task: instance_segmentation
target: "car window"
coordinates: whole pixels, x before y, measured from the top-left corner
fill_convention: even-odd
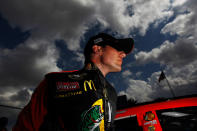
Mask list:
[[[164,131],[197,131],[197,108],[196,106],[194,107],[185,107],[169,109],[161,110],[156,111],[158,117],[163,130]]]
[[[142,131],[142,129],[139,125],[138,127],[137,117],[135,116],[131,116],[129,117],[117,120],[115,120],[115,131]]]

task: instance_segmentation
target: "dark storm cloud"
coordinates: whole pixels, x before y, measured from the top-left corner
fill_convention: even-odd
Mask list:
[[[1,76],[0,87],[8,87],[6,88],[0,88],[1,93],[2,93],[13,87],[20,89],[26,87],[34,85],[40,81],[46,72],[47,73],[50,69],[52,72],[52,67],[54,70],[58,70],[58,68],[55,68],[56,64],[57,52],[53,51],[53,46],[46,46],[46,42],[42,41],[38,47],[37,48],[28,46],[29,45],[23,44],[25,45],[19,45],[17,48],[13,49],[0,49],[1,50],[0,61],[1,61],[0,66],[0,74]],[[33,46],[33,42],[32,40],[31,45]],[[40,41],[35,41],[37,42],[36,45]]]
[[[180,39],[181,40],[177,40],[175,44],[170,48],[167,48],[161,52],[162,53],[158,56],[157,61],[162,63],[163,64],[171,65],[175,67],[176,66],[183,66],[187,65],[191,63],[197,59],[197,48],[196,44],[192,43],[188,40]]]
[[[25,100],[28,101],[30,99],[31,95],[29,91],[27,90],[29,89],[23,89],[21,90],[14,95],[13,94],[10,98],[11,101],[19,101],[20,102]],[[28,103],[26,103],[21,103],[20,105],[26,106],[24,105]]]
[[[65,1],[61,0],[57,1],[52,0],[34,1],[27,1],[23,0],[19,1],[14,1],[8,0],[6,1],[1,1],[0,5],[3,16],[7,18],[9,22],[13,25],[19,25],[25,30],[38,30],[43,30],[43,33],[50,33],[46,31],[50,31],[53,32],[55,31],[69,33],[68,36],[73,36],[73,33],[77,33],[73,30],[76,29],[77,31],[77,27],[87,19],[87,17],[94,13],[94,12],[91,7],[86,6],[74,0],[72,1]]]
[[[24,30],[30,30],[32,34],[32,37],[50,39],[60,38],[65,40],[68,41],[78,39],[85,29],[84,24],[88,22],[87,21],[91,20],[91,17],[94,13],[94,9],[93,7],[84,5],[78,1],[72,0],[74,1],[68,1],[60,0],[56,1],[52,0],[34,1],[25,1],[27,0],[15,1],[8,0],[4,1],[0,1],[0,10],[2,14],[2,16],[8,20],[10,24],[14,26],[18,26]],[[75,43],[71,44],[68,44],[68,47],[73,50],[79,49],[79,45]]]
[[[28,89],[24,88],[22,89],[21,90],[10,93],[4,94],[4,96],[1,95],[0,98],[0,104],[3,105],[9,106],[13,106],[13,108],[14,110],[16,106],[17,109],[23,108],[26,105],[30,98],[32,93],[33,92]],[[8,106],[7,108],[9,108]]]

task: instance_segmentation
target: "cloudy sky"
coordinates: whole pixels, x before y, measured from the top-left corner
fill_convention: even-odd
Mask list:
[[[40,1],[36,0],[1,0],[0,3],[0,93],[0,104],[9,105],[19,107],[24,107],[30,99],[32,93],[47,72],[51,72],[65,70],[74,70],[82,68],[84,60],[83,53],[83,49],[88,39],[92,36],[100,32],[106,32],[118,38],[133,37],[135,41],[135,50],[124,60],[122,72],[109,74],[107,78],[115,88],[119,95],[124,94],[138,102],[150,101],[162,97],[172,97],[165,79],[158,84],[158,78],[163,70],[176,95],[179,96],[193,94],[197,94],[197,17],[196,0],[115,0],[44,0]],[[5,116],[9,118],[9,128],[13,125],[20,110],[0,107],[0,117]]]

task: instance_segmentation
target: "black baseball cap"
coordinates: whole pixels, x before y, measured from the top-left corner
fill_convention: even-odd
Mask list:
[[[92,46],[95,45],[103,46],[104,45],[108,45],[118,50],[119,51],[124,51],[126,55],[127,54],[128,54],[133,50],[134,46],[134,40],[132,38],[118,39],[115,38],[110,35],[109,35],[105,33],[99,33],[98,35],[91,37],[87,44],[86,45],[85,49],[84,50],[84,55],[86,56],[90,55],[89,54],[92,50]]]

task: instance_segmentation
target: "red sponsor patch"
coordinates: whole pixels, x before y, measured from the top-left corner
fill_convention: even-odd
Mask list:
[[[72,91],[80,88],[79,83],[77,82],[58,82],[56,83],[57,91]]]

